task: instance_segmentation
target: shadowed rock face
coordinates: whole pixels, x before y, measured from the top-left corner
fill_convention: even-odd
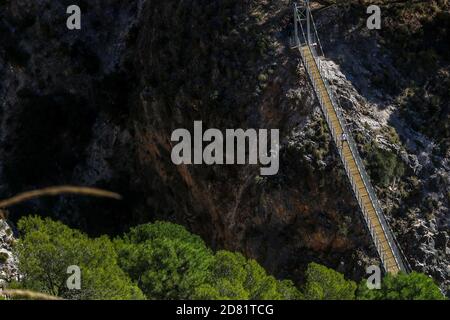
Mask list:
[[[121,193],[126,199],[120,203],[80,198],[44,199],[11,209],[13,219],[29,212],[52,216],[92,234],[115,234],[139,223],[160,219],[178,222],[199,234],[213,247],[239,251],[257,260],[276,276],[300,280],[306,264],[315,261],[337,269],[356,279],[361,277],[365,266],[374,260],[375,255],[306,77],[299,61],[299,54],[288,47],[291,24],[291,8],[282,1],[211,1],[206,5],[201,1],[112,1],[106,6],[100,1],[79,1],[83,14],[81,31],[68,31],[65,26],[65,8],[74,1],[20,1],[0,2],[0,37],[5,40],[0,47],[0,196],[5,197],[24,190],[57,184],[73,184],[103,187]],[[279,175],[261,178],[256,166],[174,166],[170,159],[172,131],[178,128],[192,129],[194,120],[202,120],[205,128],[280,128],[281,150]],[[361,107],[350,103],[349,108]]]
[[[131,89],[137,81],[128,52],[133,52],[134,43],[131,39],[136,32],[135,26],[138,21],[139,3],[131,0],[127,3],[115,1],[106,9],[99,2],[83,1],[79,3],[84,13],[82,31],[68,31],[66,27],[66,8],[70,3],[66,1],[23,1],[1,2],[0,36],[2,40],[0,51],[1,147],[0,165],[1,192],[3,197],[25,190],[51,185],[70,183],[84,185],[96,185],[115,189],[128,195],[131,203],[133,198],[129,179],[132,165],[128,155],[133,154],[132,136],[128,124],[130,105],[128,100],[133,93]],[[129,203],[92,202],[84,199],[65,198],[61,199],[46,199],[13,209],[14,217],[31,212],[54,216],[72,224],[80,226],[93,233],[116,232],[130,219],[123,214],[128,211]]]

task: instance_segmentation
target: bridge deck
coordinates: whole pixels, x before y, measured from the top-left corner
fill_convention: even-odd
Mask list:
[[[300,50],[309,75],[315,89],[316,94],[321,104],[322,109],[326,116],[328,125],[339,151],[342,161],[346,167],[346,171],[354,192],[372,235],[375,245],[383,263],[384,267],[387,272],[395,274],[399,272],[402,267],[398,261],[400,257],[396,258],[396,254],[389,240],[385,229],[377,214],[376,209],[373,203],[357,162],[348,141],[341,138],[344,131],[340,122],[334,106],[312,52],[308,45],[302,45]]]

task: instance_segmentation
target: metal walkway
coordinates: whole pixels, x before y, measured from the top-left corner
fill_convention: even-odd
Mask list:
[[[366,224],[383,265],[385,271],[394,274],[400,271],[408,272],[410,269],[387,223],[383,213],[379,205],[378,200],[369,178],[366,172],[355,143],[346,127],[345,122],[327,81],[323,76],[320,57],[323,56],[323,52],[309,5],[309,1],[304,0],[301,6],[294,4],[295,29],[295,47],[299,49],[304,64],[332,136],[334,142],[337,148],[353,191],[363,215]],[[302,38],[298,37],[301,33]]]

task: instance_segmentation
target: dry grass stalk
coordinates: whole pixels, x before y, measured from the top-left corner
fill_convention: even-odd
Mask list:
[[[107,191],[100,189],[87,187],[67,186],[59,186],[55,187],[50,187],[42,189],[29,191],[27,192],[21,193],[11,198],[0,201],[0,209],[12,206],[22,202],[43,196],[55,196],[65,194],[73,194],[86,195],[96,197],[102,197],[120,200],[122,199],[121,195],[113,192]]]
[[[13,289],[15,290],[6,290],[0,291],[0,294],[5,296],[10,299],[17,299],[36,300],[63,300],[62,298],[54,296],[28,290],[19,290]]]

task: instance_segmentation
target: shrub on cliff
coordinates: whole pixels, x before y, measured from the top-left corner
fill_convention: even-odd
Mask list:
[[[403,163],[395,153],[382,149],[375,143],[371,144],[367,144],[364,148],[364,152],[366,153],[367,164],[367,168],[375,184],[385,187],[389,185],[394,179],[394,178],[403,176],[405,171],[405,167]]]
[[[380,290],[369,290],[366,285],[365,280],[361,283],[358,289],[358,299],[367,300],[440,300],[445,299],[438,287],[431,278],[422,273],[413,272],[409,274],[401,273],[395,276],[389,274],[383,278]]]
[[[4,252],[0,252],[0,264],[6,263],[9,257],[8,253]]]
[[[144,297],[141,291],[133,284],[128,276],[120,268],[117,263],[117,256],[112,243],[106,236],[94,239],[88,237],[79,231],[71,229],[59,222],[37,217],[27,217],[20,220],[18,226],[21,237],[14,249],[19,259],[19,265],[20,273],[24,276],[16,287],[28,289],[69,299],[140,299]],[[66,282],[71,274],[67,274],[68,266],[77,265],[81,271],[81,289],[68,290]]]

